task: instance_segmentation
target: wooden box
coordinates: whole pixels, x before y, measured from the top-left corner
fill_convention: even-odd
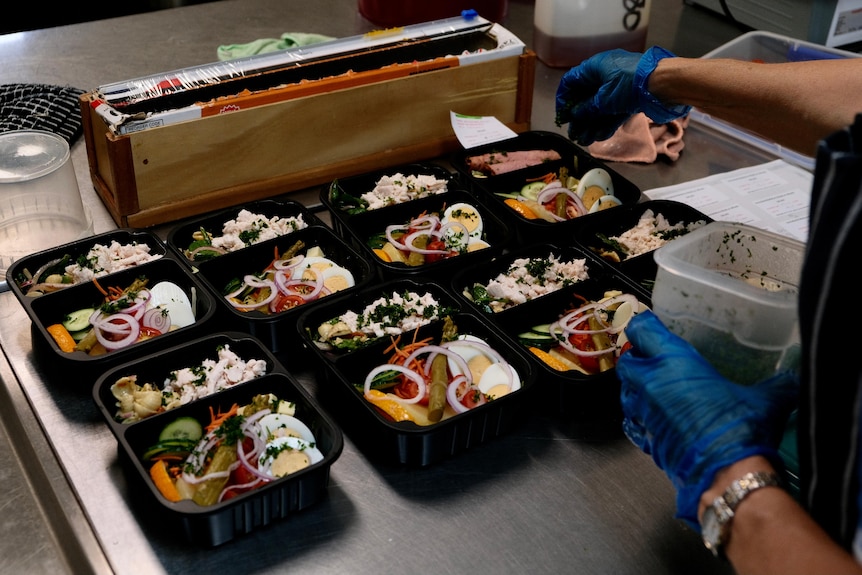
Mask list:
[[[320,185],[338,178],[412,161],[425,160],[453,152],[460,147],[451,126],[450,111],[468,115],[493,116],[518,133],[530,128],[536,57],[529,49],[518,54],[462,66],[446,67],[358,85],[348,77],[329,78],[322,93],[301,95],[272,103],[120,135],[110,130],[105,120],[93,110],[99,96],[94,92],[83,95],[80,101],[90,172],[96,191],[119,226],[144,228],[218,209]]]

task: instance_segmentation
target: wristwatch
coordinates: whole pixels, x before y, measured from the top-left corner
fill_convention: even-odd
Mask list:
[[[780,482],[777,474],[766,472],[751,472],[732,482],[724,494],[716,498],[713,502],[704,512],[701,522],[702,535],[705,546],[717,557],[722,556],[723,548],[729,539],[730,527],[736,509],[742,500],[754,491],[764,487],[773,486],[778,486]]]

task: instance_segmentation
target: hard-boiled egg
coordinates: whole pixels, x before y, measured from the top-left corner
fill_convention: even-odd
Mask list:
[[[490,244],[483,240],[475,238],[471,238],[467,246],[467,252],[471,252],[478,251],[490,247]]]
[[[154,308],[159,307],[166,310],[171,320],[171,325],[178,328],[192,325],[195,321],[194,312],[190,299],[184,290],[178,285],[169,281],[162,281],[149,288],[151,296],[147,304],[147,308]]]
[[[301,263],[294,268],[290,279],[314,281],[318,275],[321,277],[325,287],[331,292],[335,292],[355,286],[355,279],[351,271],[337,264],[332,260],[328,258],[320,256],[305,257]]]
[[[301,438],[293,436],[283,436],[268,442],[259,459],[259,468],[273,477],[282,477],[298,471],[323,460],[323,455],[317,447]]]
[[[449,349],[462,357],[467,364],[474,382],[484,394],[498,397],[506,393],[520,389],[520,377],[511,365],[499,363],[496,358],[482,351],[481,345],[488,345],[482,339],[468,334],[460,336],[458,342],[449,345]],[[460,366],[452,359],[448,359],[450,372],[456,375],[463,373]],[[511,371],[511,379],[506,376],[506,369]],[[470,341],[475,342],[480,345],[471,345]]]
[[[588,213],[593,213],[621,205],[622,202],[615,196],[611,195],[605,195],[597,199],[588,210]]]
[[[456,203],[446,209],[440,223],[444,225],[451,222],[458,223],[464,226],[469,236],[473,238],[481,238],[483,231],[483,220],[476,207],[464,202]],[[451,231],[454,233],[458,233],[462,231],[460,226],[454,226]]]
[[[611,323],[613,328],[618,328],[626,325],[633,316],[650,308],[644,304],[638,301],[638,308],[635,312],[631,303],[624,301],[617,308],[614,313]],[[617,354],[628,341],[624,330],[618,333],[616,344]]]
[[[293,435],[301,438],[311,444],[315,444],[315,438],[313,433],[309,427],[303,422],[297,418],[286,414],[276,413],[272,413],[262,417],[258,423],[262,433],[262,437],[265,441],[271,437],[275,437]]]
[[[314,256],[310,257],[305,257],[298,265],[294,267],[291,275],[291,279],[298,280],[300,279],[313,280],[314,278],[311,273],[305,273],[310,269],[320,272],[336,265],[335,262],[325,257],[319,256]]]
[[[475,382],[482,393],[492,397],[497,398],[520,388],[520,379],[517,373],[512,366],[507,364],[493,363],[486,368],[482,374],[478,382]],[[507,376],[506,370],[508,369],[510,376]]]
[[[346,268],[336,265],[322,271],[322,275],[324,286],[331,292],[335,292],[355,286],[355,279],[351,271]]]
[[[614,195],[614,189],[612,179],[609,173],[605,170],[601,168],[594,168],[587,171],[580,179],[576,188],[576,192],[579,197],[583,198],[587,190],[594,187],[597,187],[604,191],[602,195]]]

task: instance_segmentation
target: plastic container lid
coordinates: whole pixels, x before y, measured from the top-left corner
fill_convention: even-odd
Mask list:
[[[23,256],[84,238],[93,233],[93,223],[83,206],[73,165],[70,160],[70,148],[65,139],[50,132],[29,130],[0,133],[0,279],[5,278],[6,271],[12,263]]]

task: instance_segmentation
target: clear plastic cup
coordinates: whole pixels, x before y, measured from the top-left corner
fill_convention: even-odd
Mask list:
[[[93,234],[93,223],[82,202],[68,144],[64,138],[50,132],[31,130],[22,130],[0,133],[0,280],[5,279],[6,271],[13,262],[24,256],[86,237]]]

